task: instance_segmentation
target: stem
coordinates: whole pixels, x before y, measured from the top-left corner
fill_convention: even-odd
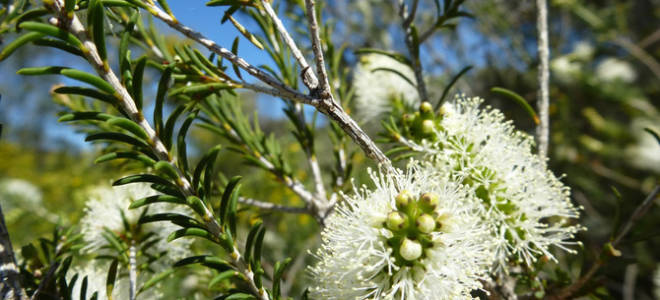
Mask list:
[[[653,204],[660,191],[660,185],[656,185],[652,191],[636,209],[630,217],[622,227],[620,231],[612,241],[608,243],[611,248],[616,248],[621,241],[629,232],[637,221],[642,218]],[[573,295],[583,287],[596,273],[605,262],[602,256],[607,250],[603,249],[597,257],[594,263],[586,273],[575,282],[559,291],[554,295],[550,295],[544,299],[555,300],[571,299]]]
[[[245,70],[252,75],[268,85],[276,89],[281,93],[283,98],[311,105],[337,123],[354,141],[365,153],[370,158],[374,160],[387,170],[393,171],[391,162],[375,144],[368,135],[366,135],[353,119],[332,99],[320,99],[313,95],[306,95],[292,89],[266,73],[251,65],[243,59],[235,55],[230,51],[218,45],[218,44],[199,33],[183,25],[153,4],[144,2],[150,13],[167,24],[172,28],[198,43],[204,46],[211,51],[225,58],[233,64]]]
[[[537,129],[537,135],[539,143],[539,155],[543,158],[547,157],[549,142],[549,53],[548,38],[547,7],[546,0],[536,0],[538,13],[537,19],[538,41],[539,68],[538,72],[539,90],[537,103],[540,119],[540,123]]]
[[[18,266],[16,264],[15,257],[7,228],[5,222],[1,207],[0,208],[0,288],[0,298],[4,299],[21,300],[28,299],[22,287],[20,281],[20,274]]]
[[[409,52],[416,81],[416,86],[421,102],[428,101],[428,92],[424,81],[421,61],[419,55],[419,45],[415,45],[413,37],[413,29],[412,25],[415,15],[417,9],[418,1],[414,1],[412,10],[409,14],[408,8],[404,0],[399,0],[400,11],[400,15],[403,20],[402,27],[405,34],[405,42]]]
[[[321,97],[326,98],[331,96],[330,86],[325,65],[322,43],[320,38],[319,27],[316,14],[315,4],[315,0],[305,0],[306,13],[308,21],[308,25],[311,39],[314,56],[316,63],[317,72],[320,83],[320,87]]]
[[[249,198],[240,197],[238,200],[240,203],[257,207],[261,209],[272,211],[278,211],[287,213],[302,214],[308,214],[311,212],[305,207],[295,207],[275,204],[273,203],[261,201]]]
[[[261,0],[261,3],[270,19],[274,22],[276,28],[292,52],[293,56],[298,62],[302,70],[303,83],[311,90],[309,91],[315,90],[318,86],[318,79],[314,75],[309,65],[298,47],[273,9],[269,1]]]
[[[131,240],[131,244],[129,248],[129,284],[130,282],[129,291],[129,300],[135,300],[137,284],[137,250],[135,246],[135,242]]]

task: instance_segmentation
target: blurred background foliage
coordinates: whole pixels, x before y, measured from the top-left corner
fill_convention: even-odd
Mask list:
[[[588,264],[613,233],[613,228],[620,218],[626,219],[660,179],[660,146],[644,128],[660,129],[660,0],[613,1],[554,0],[549,2],[551,69],[551,139],[549,165],[556,174],[566,174],[562,180],[571,187],[573,200],[584,208],[581,223],[589,229],[578,236],[585,245],[581,257],[563,257],[561,262],[573,278],[583,264]],[[49,234],[56,224],[72,225],[80,219],[85,200],[80,191],[119,177],[131,166],[93,163],[101,148],[82,143],[83,136],[56,122],[62,98],[52,98],[47,90],[58,81],[53,77],[19,77],[10,75],[20,67],[44,61],[55,66],[60,58],[51,51],[33,47],[23,49],[0,65],[0,95],[0,122],[4,126],[0,143],[0,195],[15,248]],[[484,97],[487,104],[499,108],[522,130],[533,133],[534,122],[518,104],[490,93],[492,87],[503,87],[518,93],[531,103],[535,102],[537,90],[536,21],[535,3],[531,1],[477,0],[465,2],[465,8],[474,17],[461,19],[454,30],[442,29],[425,44],[421,54],[432,99],[438,99],[453,76],[466,66],[474,66],[457,83],[450,92]],[[357,49],[366,47],[406,52],[395,1],[367,0],[336,0],[325,3],[325,21],[331,25],[334,44],[347,47],[340,66],[349,72],[358,61]],[[626,285],[634,287],[636,299],[653,299],[653,275],[660,260],[660,209],[654,206],[621,245],[622,257],[609,261],[598,278],[611,298],[622,298]],[[269,228],[266,240],[268,262],[294,256],[291,276],[307,277],[301,269],[310,258],[305,251],[317,245],[318,224],[308,215],[264,214],[254,209],[246,218],[261,216]],[[226,177],[242,174],[245,196],[280,204],[302,205],[301,201],[270,174],[256,168],[246,168],[239,154],[223,150],[217,166]],[[271,112],[279,107],[257,105],[264,100],[247,93],[240,97],[245,112],[260,111],[261,129],[276,136],[297,177],[309,184],[307,166],[300,146],[291,132],[292,127],[284,115]],[[328,121],[319,116],[316,145],[322,168],[331,168],[332,161]],[[208,131],[195,128],[191,132],[194,161],[210,147],[224,141]],[[360,151],[353,152],[355,182],[362,185],[369,163]],[[429,24],[435,16],[433,1],[422,1],[416,23]],[[294,5],[283,5],[283,9],[293,21],[303,17],[302,11]],[[304,23],[293,23],[295,29],[301,40],[306,40]],[[382,129],[371,123],[367,127],[374,138]],[[34,192],[16,196],[15,187],[24,192],[29,184]],[[284,288],[298,295],[302,286]],[[185,297],[190,289],[181,289],[178,294]],[[154,98],[154,87],[145,99]],[[39,213],[25,213],[39,206]]]

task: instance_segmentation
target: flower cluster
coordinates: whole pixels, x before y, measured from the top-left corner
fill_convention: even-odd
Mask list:
[[[368,54],[360,57],[360,61],[354,73],[355,99],[355,106],[358,119],[365,121],[375,120],[380,116],[391,111],[395,103],[398,102],[408,106],[415,106],[419,104],[419,99],[417,91],[413,84],[409,83],[402,76],[414,82],[414,73],[410,67],[388,56],[380,54]]]
[[[370,174],[376,187],[372,190],[364,188],[350,196],[345,196],[345,200],[328,219],[326,228],[322,233],[323,245],[316,253],[319,263],[310,269],[318,284],[312,291],[314,299],[471,299],[470,291],[481,288],[480,281],[488,269],[492,260],[487,230],[479,224],[479,218],[473,212],[478,204],[477,200],[460,186],[437,175],[435,171],[417,163],[411,163],[406,173],[390,174]]]
[[[188,255],[191,241],[187,239],[178,239],[168,243],[167,238],[169,234],[179,228],[171,223],[165,222],[138,224],[139,218],[148,212],[151,214],[171,212],[187,215],[192,215],[190,211],[179,206],[161,203],[155,203],[148,206],[135,209],[129,209],[131,202],[156,194],[147,184],[132,184],[115,187],[97,187],[88,192],[89,199],[84,210],[85,214],[81,221],[81,227],[86,245],[83,250],[88,253],[98,253],[103,250],[108,243],[106,236],[107,229],[126,240],[127,244],[134,242],[146,242],[153,241],[154,243],[151,247],[154,253],[168,252],[159,262],[168,265]],[[141,240],[142,237],[150,237],[148,241]]]
[[[426,153],[428,158],[434,165],[439,173],[458,178],[464,185],[468,186],[481,203],[479,214],[488,226],[495,241],[496,269],[505,270],[510,259],[530,265],[539,257],[543,255],[552,260],[553,256],[549,251],[550,246],[555,246],[571,252],[567,247],[576,243],[570,240],[581,227],[569,224],[570,219],[578,218],[579,213],[570,200],[570,190],[547,168],[545,160],[532,152],[533,141],[531,137],[516,130],[510,121],[505,121],[504,115],[498,110],[487,107],[483,109],[478,108],[484,100],[477,98],[467,98],[463,96],[442,106],[440,119],[435,128],[436,137],[434,142],[423,149],[432,149]]]

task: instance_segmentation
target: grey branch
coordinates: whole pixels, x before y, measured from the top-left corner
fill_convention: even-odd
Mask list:
[[[133,242],[132,240],[129,249],[129,284],[130,282],[129,291],[129,300],[135,300],[136,293],[137,287],[137,251],[134,240]]]
[[[152,3],[145,2],[150,13],[167,24],[172,28],[198,43],[204,46],[211,51],[225,58],[233,64],[243,69],[266,84],[278,90],[282,94],[283,98],[311,105],[337,123],[354,141],[365,153],[369,158],[373,159],[389,171],[393,171],[391,162],[375,144],[371,139],[343,109],[332,99],[321,99],[308,95],[303,94],[285,85],[263,71],[253,66],[241,58],[199,33],[183,25],[160,9]]]
[[[249,198],[239,197],[238,202],[243,204],[253,206],[264,210],[273,211],[277,211],[289,213],[300,214],[308,214],[311,212],[305,207],[296,207],[276,204],[268,202],[261,201]]]
[[[9,235],[5,222],[1,206],[0,208],[0,296],[2,299],[21,300],[27,299],[25,292],[20,283],[20,275],[18,266],[17,266],[13,250]]]
[[[418,1],[413,1],[413,6],[412,11],[409,12],[404,0],[399,0],[399,13],[402,20],[402,28],[405,34],[405,42],[409,52],[416,81],[416,87],[421,101],[428,101],[429,99],[428,93],[423,76],[423,71],[421,61],[419,55],[419,44],[416,49],[413,39],[413,34],[411,25],[414,20],[417,8]]]
[[[274,22],[276,28],[291,51],[293,56],[298,62],[301,68],[303,79],[303,83],[311,90],[309,91],[316,89],[318,86],[318,79],[314,75],[308,63],[294,41],[277,15],[277,14],[273,9],[269,1],[261,0],[261,3],[270,19]]]
[[[312,43],[312,48],[315,58],[318,77],[320,84],[321,97],[329,97],[331,94],[330,86],[326,69],[324,59],[323,48],[322,43],[320,38],[319,27],[316,14],[315,5],[315,0],[306,0],[305,2],[309,31]]]
[[[540,118],[540,123],[537,129],[537,135],[539,143],[539,155],[544,158],[547,157],[549,142],[549,130],[550,126],[549,121],[549,53],[548,38],[547,7],[546,0],[537,0],[537,14],[538,47],[539,63],[538,75],[539,87],[539,91],[537,97],[537,107]]]

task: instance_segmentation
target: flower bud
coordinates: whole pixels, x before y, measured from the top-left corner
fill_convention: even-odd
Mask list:
[[[422,254],[422,247],[420,243],[416,241],[411,240],[407,238],[405,238],[402,243],[399,251],[401,256],[406,260],[408,261],[412,261],[418,259]]]
[[[396,197],[395,199],[397,207],[403,207],[407,206],[410,201],[412,200],[412,196],[408,190],[402,190]]]
[[[421,103],[420,108],[420,112],[424,115],[431,113],[432,113],[433,108],[431,104],[429,102],[425,101]]]
[[[423,204],[431,208],[435,208],[439,203],[439,198],[437,194],[433,193],[426,193],[422,194],[420,199]]]
[[[433,231],[436,227],[436,223],[432,216],[428,214],[422,214],[417,218],[416,223],[417,229],[421,232],[425,233],[429,233]]]
[[[422,126],[421,129],[423,134],[430,134],[434,132],[435,126],[433,120],[427,119],[422,122]]]
[[[396,211],[394,211],[390,213],[389,214],[386,221],[387,228],[391,230],[399,230],[403,228],[405,224],[405,216],[404,216],[400,213]]]

